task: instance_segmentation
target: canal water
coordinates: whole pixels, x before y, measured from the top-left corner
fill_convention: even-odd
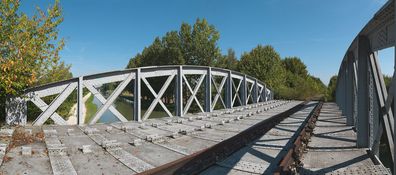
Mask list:
[[[113,103],[113,105],[127,120],[133,120],[133,111],[134,105],[133,101],[130,100],[126,98],[120,97]],[[106,111],[99,120],[98,123],[107,123],[118,122],[119,120],[110,110],[106,110]],[[157,104],[157,105],[151,114],[149,118],[157,118],[166,117],[168,116],[165,111],[161,108],[159,104]],[[142,118],[145,113],[147,109],[147,108],[151,103],[151,101],[143,101],[142,99],[142,107],[141,112]],[[97,98],[93,98],[93,102],[97,107],[98,110],[102,105],[102,104]],[[168,106],[167,106],[170,111],[172,107]]]
[[[113,104],[114,107],[125,117],[129,120],[132,120],[133,112],[133,101],[125,100],[127,99],[118,98]],[[116,122],[120,120],[109,110],[106,110],[106,111],[102,116],[98,122],[101,123],[107,123]],[[94,97],[93,102],[97,107],[98,110],[102,105],[102,104],[96,97],[95,99]]]

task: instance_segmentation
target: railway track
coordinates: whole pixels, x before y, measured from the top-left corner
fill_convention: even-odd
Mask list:
[[[298,151],[303,147],[305,142],[312,130],[313,124],[320,110],[322,103],[312,102],[302,102],[292,108],[263,120],[243,131],[211,147],[190,155],[142,173],[143,174],[231,174],[255,173],[259,174],[266,173],[277,173],[279,174],[290,173],[296,168],[294,167],[299,160],[295,155],[298,155]],[[278,137],[268,132],[271,131],[276,132],[276,127],[285,127],[291,126],[296,129],[288,138],[286,145],[279,145],[278,149],[271,148],[270,146],[266,148],[262,147],[263,151],[267,150],[274,151],[279,151],[277,158],[272,161],[268,161],[269,166],[263,166],[263,162],[245,161],[242,155],[247,155],[242,153],[244,150],[251,149],[264,137],[268,136]],[[292,116],[298,117],[299,111],[301,119],[287,119]],[[256,158],[261,159],[257,155]],[[240,161],[234,161],[238,159]]]

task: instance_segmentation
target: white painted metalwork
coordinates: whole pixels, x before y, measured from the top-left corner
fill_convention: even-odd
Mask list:
[[[217,102],[221,103],[223,108],[234,108],[238,99],[239,105],[247,105],[249,100],[254,103],[271,100],[274,94],[268,89],[264,83],[259,81],[255,78],[240,73],[225,69],[200,66],[181,65],[177,66],[156,66],[139,68],[108,72],[80,77],[32,88],[26,90],[24,95],[20,97],[12,97],[7,100],[7,123],[25,125],[27,120],[27,109],[26,104],[29,100],[43,112],[31,123],[34,125],[43,125],[50,117],[57,125],[66,125],[66,120],[55,111],[60,107],[73,91],[77,91],[77,124],[82,125],[86,122],[91,125],[98,122],[106,111],[109,111],[123,123],[129,120],[117,110],[113,104],[116,100],[129,84],[133,84],[133,120],[140,121],[148,119],[158,104],[162,107],[168,117],[181,116],[188,113],[192,104],[196,103],[200,112],[209,112],[213,110]],[[83,114],[83,109],[85,106],[83,100],[83,89],[88,90],[101,105],[90,121],[84,121]],[[142,115],[141,98],[141,93],[142,81],[154,97],[146,112]],[[165,104],[162,98],[165,93],[172,83],[175,79],[174,103],[176,109],[172,112]],[[107,99],[97,88],[110,83],[119,83],[115,90],[114,90]],[[157,93],[148,80],[148,78],[155,78],[158,77],[168,77]],[[204,98],[205,103],[201,104],[198,98],[198,91],[203,85],[205,89]],[[54,101],[49,104],[47,104],[41,99],[53,95],[57,95]],[[197,75],[193,80],[188,80],[187,75]],[[216,82],[218,76],[221,80],[220,83]],[[191,81],[195,81],[193,88]],[[187,88],[184,92],[183,85]],[[212,93],[214,93],[214,97],[212,99]],[[251,85],[248,90],[248,84]],[[187,90],[188,94],[184,94]]]

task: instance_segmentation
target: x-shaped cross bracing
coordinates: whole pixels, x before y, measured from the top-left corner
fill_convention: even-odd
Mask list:
[[[216,93],[215,97],[211,106],[212,106],[212,110],[214,109],[217,102],[220,97],[220,101],[221,101],[223,106],[224,106],[225,109],[226,107],[226,106],[222,97],[221,98],[221,93],[227,78],[226,76],[222,77],[222,80],[219,87],[218,87],[216,82],[213,78],[213,77],[212,75],[212,80],[215,90],[216,88]]]
[[[99,101],[103,104],[99,110],[96,113],[89,123],[90,124],[95,124],[102,116],[107,109],[108,109],[121,121],[125,122],[128,120],[112,106],[113,103],[122,92],[129,83],[134,77],[135,75],[134,73],[130,73],[126,78],[125,80],[121,82],[108,98],[107,100],[91,85],[88,83],[84,83],[84,84],[87,88],[87,89],[93,93],[95,97],[97,97]]]
[[[105,104],[107,101],[107,99],[101,94],[100,93],[94,86],[87,82],[83,82],[84,86],[93,94],[95,98],[99,100],[100,103]],[[112,105],[110,105],[108,109],[112,113],[121,121],[127,121],[127,119]]]
[[[205,74],[202,74],[198,80],[196,85],[193,91],[185,75],[183,75],[183,78],[185,82],[187,87],[191,93],[191,95],[188,100],[184,109],[183,113],[186,114],[188,111],[193,101],[194,100],[197,104],[201,111],[202,112],[204,112],[204,110],[196,96],[197,93],[205,77]]]
[[[262,101],[265,101],[263,94],[264,95],[263,93],[265,89],[264,86],[259,86],[260,89],[259,89],[257,101],[256,100],[257,103],[260,102],[260,98]]]
[[[248,95],[246,99],[247,104],[249,101],[249,99],[252,99],[252,102],[254,102],[252,95],[252,91],[254,87],[254,86],[253,82],[252,84],[248,91]],[[245,84],[248,86],[248,83]]]
[[[60,116],[56,112],[56,111],[59,107],[76,88],[77,87],[77,83],[73,82],[66,86],[58,96],[48,105],[40,98],[38,97],[37,96],[31,99],[32,102],[43,111],[36,119],[33,123],[33,125],[40,125],[44,124],[50,117],[56,124],[60,124],[62,125],[66,124],[65,120]]]
[[[239,90],[241,86],[242,82],[242,80],[238,79],[239,81],[237,87],[235,86],[234,81],[232,78],[232,84],[234,91],[235,89],[235,94],[232,100],[232,106],[234,106],[236,98],[238,98],[239,103],[242,104],[242,101],[239,95]]]
[[[143,77],[141,78],[148,88],[153,95],[155,99],[154,100],[149,107],[145,113],[143,117],[143,120],[146,120],[151,114],[155,107],[156,107],[157,103],[159,103],[168,115],[169,117],[173,117],[172,113],[168,110],[166,106],[162,101],[161,99],[163,95],[169,86],[171,82],[175,76],[175,74],[173,74],[168,77],[166,81],[157,94],[151,86],[147,79]]]

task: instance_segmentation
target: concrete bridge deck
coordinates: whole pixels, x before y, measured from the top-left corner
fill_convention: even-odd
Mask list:
[[[297,132],[303,128],[303,123],[310,115],[317,104],[317,102],[310,102],[304,106],[301,110],[288,117],[267,132],[261,137],[255,141],[236,152],[223,161],[218,162],[213,166],[201,173],[205,175],[216,174],[273,174],[278,167],[279,163],[286,154],[288,146],[292,144],[293,138],[295,138],[300,134]]]
[[[285,111],[301,103],[297,101],[270,101],[243,107],[216,111],[209,113],[187,116],[183,118],[168,118],[150,119],[143,122],[130,122],[106,124],[99,124],[84,126],[62,126],[58,125],[28,126],[1,130],[0,144],[2,161],[0,171],[4,174],[133,174],[142,172],[165,164],[212,146],[272,116]]]
[[[212,164],[199,174],[272,174],[278,172],[281,161],[285,158],[302,131],[306,130],[306,126],[319,106],[317,102],[310,102],[303,104],[299,101],[281,101],[275,100],[242,107],[192,115],[181,118],[166,118],[150,119],[143,122],[129,122],[80,126],[61,126],[57,125],[29,126],[0,130],[0,157],[1,163],[0,170],[1,174],[124,174],[149,173],[160,174],[168,169],[160,171],[152,171],[200,152],[208,151],[212,147],[219,145],[256,125],[298,106],[298,111],[277,123],[252,142]],[[381,165],[375,164],[365,149],[356,148],[356,135],[351,126],[346,126],[345,120],[335,104],[325,103],[317,120],[314,135],[308,145],[308,152],[302,155],[303,166],[298,168],[301,174],[354,174],[390,174],[388,170]],[[230,148],[235,145],[225,145]]]
[[[346,121],[346,117],[341,115],[341,112],[336,104],[332,103],[325,103],[322,108],[320,113],[310,142],[309,142],[307,151],[302,157],[303,167],[300,172],[302,174],[378,174],[392,174],[384,166],[373,157],[368,155],[368,148],[356,148],[356,133],[351,126],[347,126]]]

